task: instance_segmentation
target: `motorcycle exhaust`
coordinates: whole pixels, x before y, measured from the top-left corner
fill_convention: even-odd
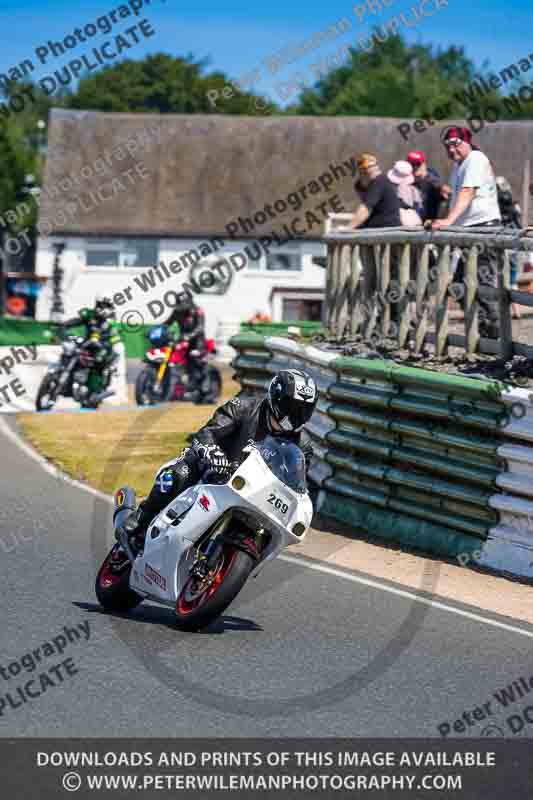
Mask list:
[[[136,498],[135,491],[129,487],[123,487],[116,492],[114,498],[115,508],[113,516],[113,523],[117,539],[127,555],[132,564],[135,560],[135,555],[130,546],[127,534],[121,528],[122,524],[127,516],[135,510],[136,506]]]
[[[130,487],[126,486],[121,488],[115,493],[114,498],[115,509],[113,516],[113,523],[115,530],[121,527],[127,516],[136,509],[136,498],[135,491]]]
[[[98,402],[99,403],[106,398],[114,395],[116,391],[110,390],[106,390],[104,391],[99,393],[94,396],[94,402]]]

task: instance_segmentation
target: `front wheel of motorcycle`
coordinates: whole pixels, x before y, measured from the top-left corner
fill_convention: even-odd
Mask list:
[[[155,388],[157,374],[157,369],[149,366],[143,368],[137,376],[135,384],[135,395],[136,403],[141,406],[148,405],[152,405],[159,402],[167,401],[170,390],[170,370],[167,368],[158,392]]]
[[[95,592],[98,600],[105,609],[111,611],[129,611],[142,601],[143,597],[131,589],[129,585],[129,579],[131,571],[131,564],[122,550],[119,544],[115,544],[101,566],[95,581]]]
[[[237,595],[244,585],[255,563],[251,556],[229,544],[226,544],[213,568],[205,579],[200,580],[192,575],[187,580],[177,599],[175,608],[176,622],[178,629],[185,631],[196,631],[205,627],[223,613]]]
[[[55,404],[57,399],[56,390],[57,392],[57,384],[50,375],[45,375],[40,385],[36,399],[36,411],[44,411],[51,410]]]

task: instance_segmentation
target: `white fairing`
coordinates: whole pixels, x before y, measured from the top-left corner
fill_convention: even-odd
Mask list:
[[[136,558],[130,577],[130,587],[142,595],[173,607],[188,577],[189,569],[196,556],[195,542],[229,509],[240,509],[247,512],[258,525],[272,534],[272,539],[251,574],[256,576],[266,562],[274,558],[287,546],[304,540],[312,519],[313,509],[308,493],[296,493],[273,474],[256,449],[253,450],[226,484],[218,485],[201,484],[186,490],[176,498],[153,520],[146,533],[144,552]],[[239,492],[230,485],[236,476],[241,476],[246,482]],[[306,527],[302,536],[296,536],[292,531],[297,522]],[[181,521],[171,519],[167,513],[172,510],[178,517],[184,515]],[[272,500],[273,495],[278,502],[276,506]]]

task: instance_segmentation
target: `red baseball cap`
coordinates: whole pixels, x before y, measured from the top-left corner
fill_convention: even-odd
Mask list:
[[[465,142],[471,145],[472,139],[472,135],[469,129],[464,127],[450,127],[441,134],[441,139],[445,145],[449,142]]]
[[[407,161],[413,165],[418,165],[426,162],[426,157],[423,151],[415,150],[409,152],[407,156]]]

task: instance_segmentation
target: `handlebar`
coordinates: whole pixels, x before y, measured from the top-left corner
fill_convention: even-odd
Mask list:
[[[233,474],[239,467],[241,463],[240,461],[231,461],[228,466],[222,470],[214,468],[206,459],[200,467],[201,475],[201,483],[226,483],[231,474]]]

